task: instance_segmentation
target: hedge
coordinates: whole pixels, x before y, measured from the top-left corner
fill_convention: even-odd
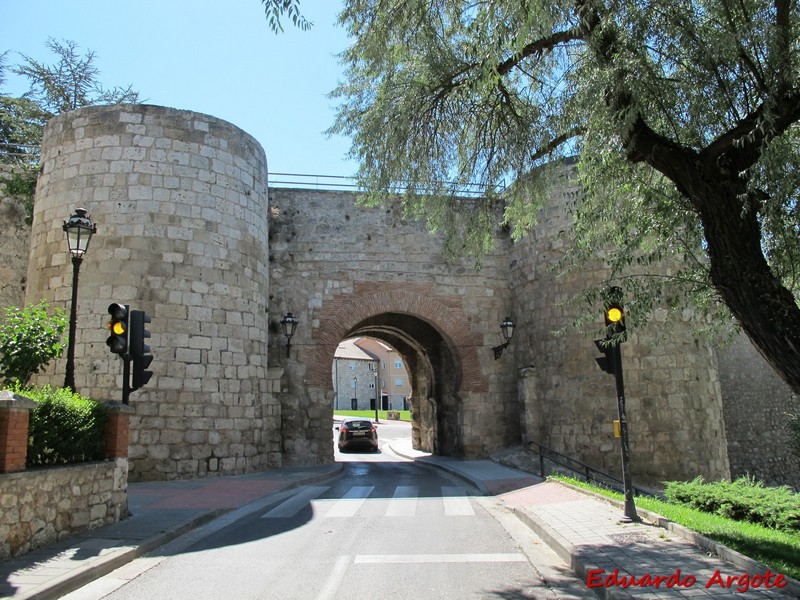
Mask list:
[[[68,389],[47,387],[18,389],[14,392],[36,401],[37,405],[30,413],[29,432],[26,467],[59,465],[101,460],[105,458],[105,438],[108,419],[108,410],[105,405],[72,392]]]
[[[702,511],[734,519],[763,525],[770,528],[793,532],[800,531],[800,496],[787,487],[765,487],[762,483],[747,477],[742,477],[732,482],[722,481],[711,483],[704,483],[701,476],[690,482],[666,482],[665,496],[669,501],[683,504]]]

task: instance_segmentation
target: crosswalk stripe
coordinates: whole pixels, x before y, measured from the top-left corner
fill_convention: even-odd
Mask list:
[[[345,494],[343,498],[335,502],[331,508],[325,513],[324,517],[352,517],[357,512],[374,488],[374,486],[354,486]]]
[[[313,505],[319,510],[319,516],[335,518],[352,517],[359,511],[375,488],[374,486],[353,486],[339,499],[317,499],[331,486],[308,486],[302,488],[294,495],[263,514],[261,518],[292,518],[314,501]],[[422,506],[419,502],[419,486],[396,486],[392,498],[388,498],[388,503],[385,513],[386,517],[408,517],[415,516],[420,506],[433,508],[431,504],[436,498],[425,498]],[[442,493],[441,502],[445,516],[474,516],[474,510],[464,488],[453,486],[445,486],[441,488]],[[385,502],[387,499],[380,498],[375,500]]]
[[[397,486],[395,490],[394,495],[388,506],[385,516],[395,517],[402,516],[414,516],[416,511],[419,488],[416,486]]]
[[[527,562],[527,557],[521,553],[509,553],[487,554],[420,554],[398,555],[358,555],[354,557],[354,564],[395,564],[400,563],[404,564],[419,563],[465,563],[488,562],[492,563],[503,562]]]
[[[272,509],[263,515],[262,518],[290,518],[294,516],[301,510],[307,506],[310,500],[316,498],[328,489],[330,486],[309,486],[298,493]]]
[[[472,516],[475,514],[469,500],[466,496],[466,492],[463,488],[452,486],[444,486],[442,489],[445,516]]]

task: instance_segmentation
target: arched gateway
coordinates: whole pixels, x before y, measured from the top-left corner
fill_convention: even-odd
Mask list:
[[[463,454],[464,437],[461,392],[485,392],[489,389],[481,370],[476,348],[482,345],[478,336],[469,331],[467,316],[457,307],[446,306],[447,301],[401,289],[370,292],[360,285],[361,291],[355,295],[341,295],[326,302],[320,316],[321,325],[316,336],[315,358],[307,376],[311,385],[325,387],[331,380],[331,366],[337,345],[342,339],[357,336],[367,336],[379,339],[393,346],[405,359],[412,377],[413,394],[411,402],[414,447],[439,454],[459,456]]]

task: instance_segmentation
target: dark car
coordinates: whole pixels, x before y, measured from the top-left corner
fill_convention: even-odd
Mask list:
[[[367,419],[355,417],[348,417],[343,419],[340,425],[335,428],[339,431],[337,443],[339,451],[343,451],[356,448],[362,448],[374,451],[378,451],[378,437],[376,425]]]

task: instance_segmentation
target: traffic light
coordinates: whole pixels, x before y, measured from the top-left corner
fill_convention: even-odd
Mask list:
[[[130,355],[132,362],[132,380],[131,389],[136,390],[147,384],[152,376],[152,371],[146,370],[152,362],[153,358],[150,347],[144,341],[151,337],[151,333],[146,329],[146,324],[151,323],[151,317],[147,315],[144,311],[132,310],[130,317]]]
[[[603,371],[609,374],[615,374],[614,365],[614,357],[615,353],[613,347],[608,344],[607,340],[602,339],[598,340],[593,340],[597,348],[604,356],[594,358],[598,365]]]
[[[626,340],[625,312],[622,302],[622,290],[618,287],[611,287],[604,294],[604,306],[605,338],[598,340],[594,340],[596,347],[604,355],[595,359],[597,363],[604,372],[616,375],[617,365],[621,368],[620,349],[620,344]],[[614,363],[620,361],[619,366]]]
[[[127,353],[128,349],[129,313],[129,306],[116,303],[112,303],[108,308],[108,312],[110,316],[107,326],[110,334],[106,342],[111,352],[123,356]]]
[[[618,343],[624,342],[626,330],[624,309],[621,303],[617,302],[611,302],[605,307],[606,340],[618,340]]]

